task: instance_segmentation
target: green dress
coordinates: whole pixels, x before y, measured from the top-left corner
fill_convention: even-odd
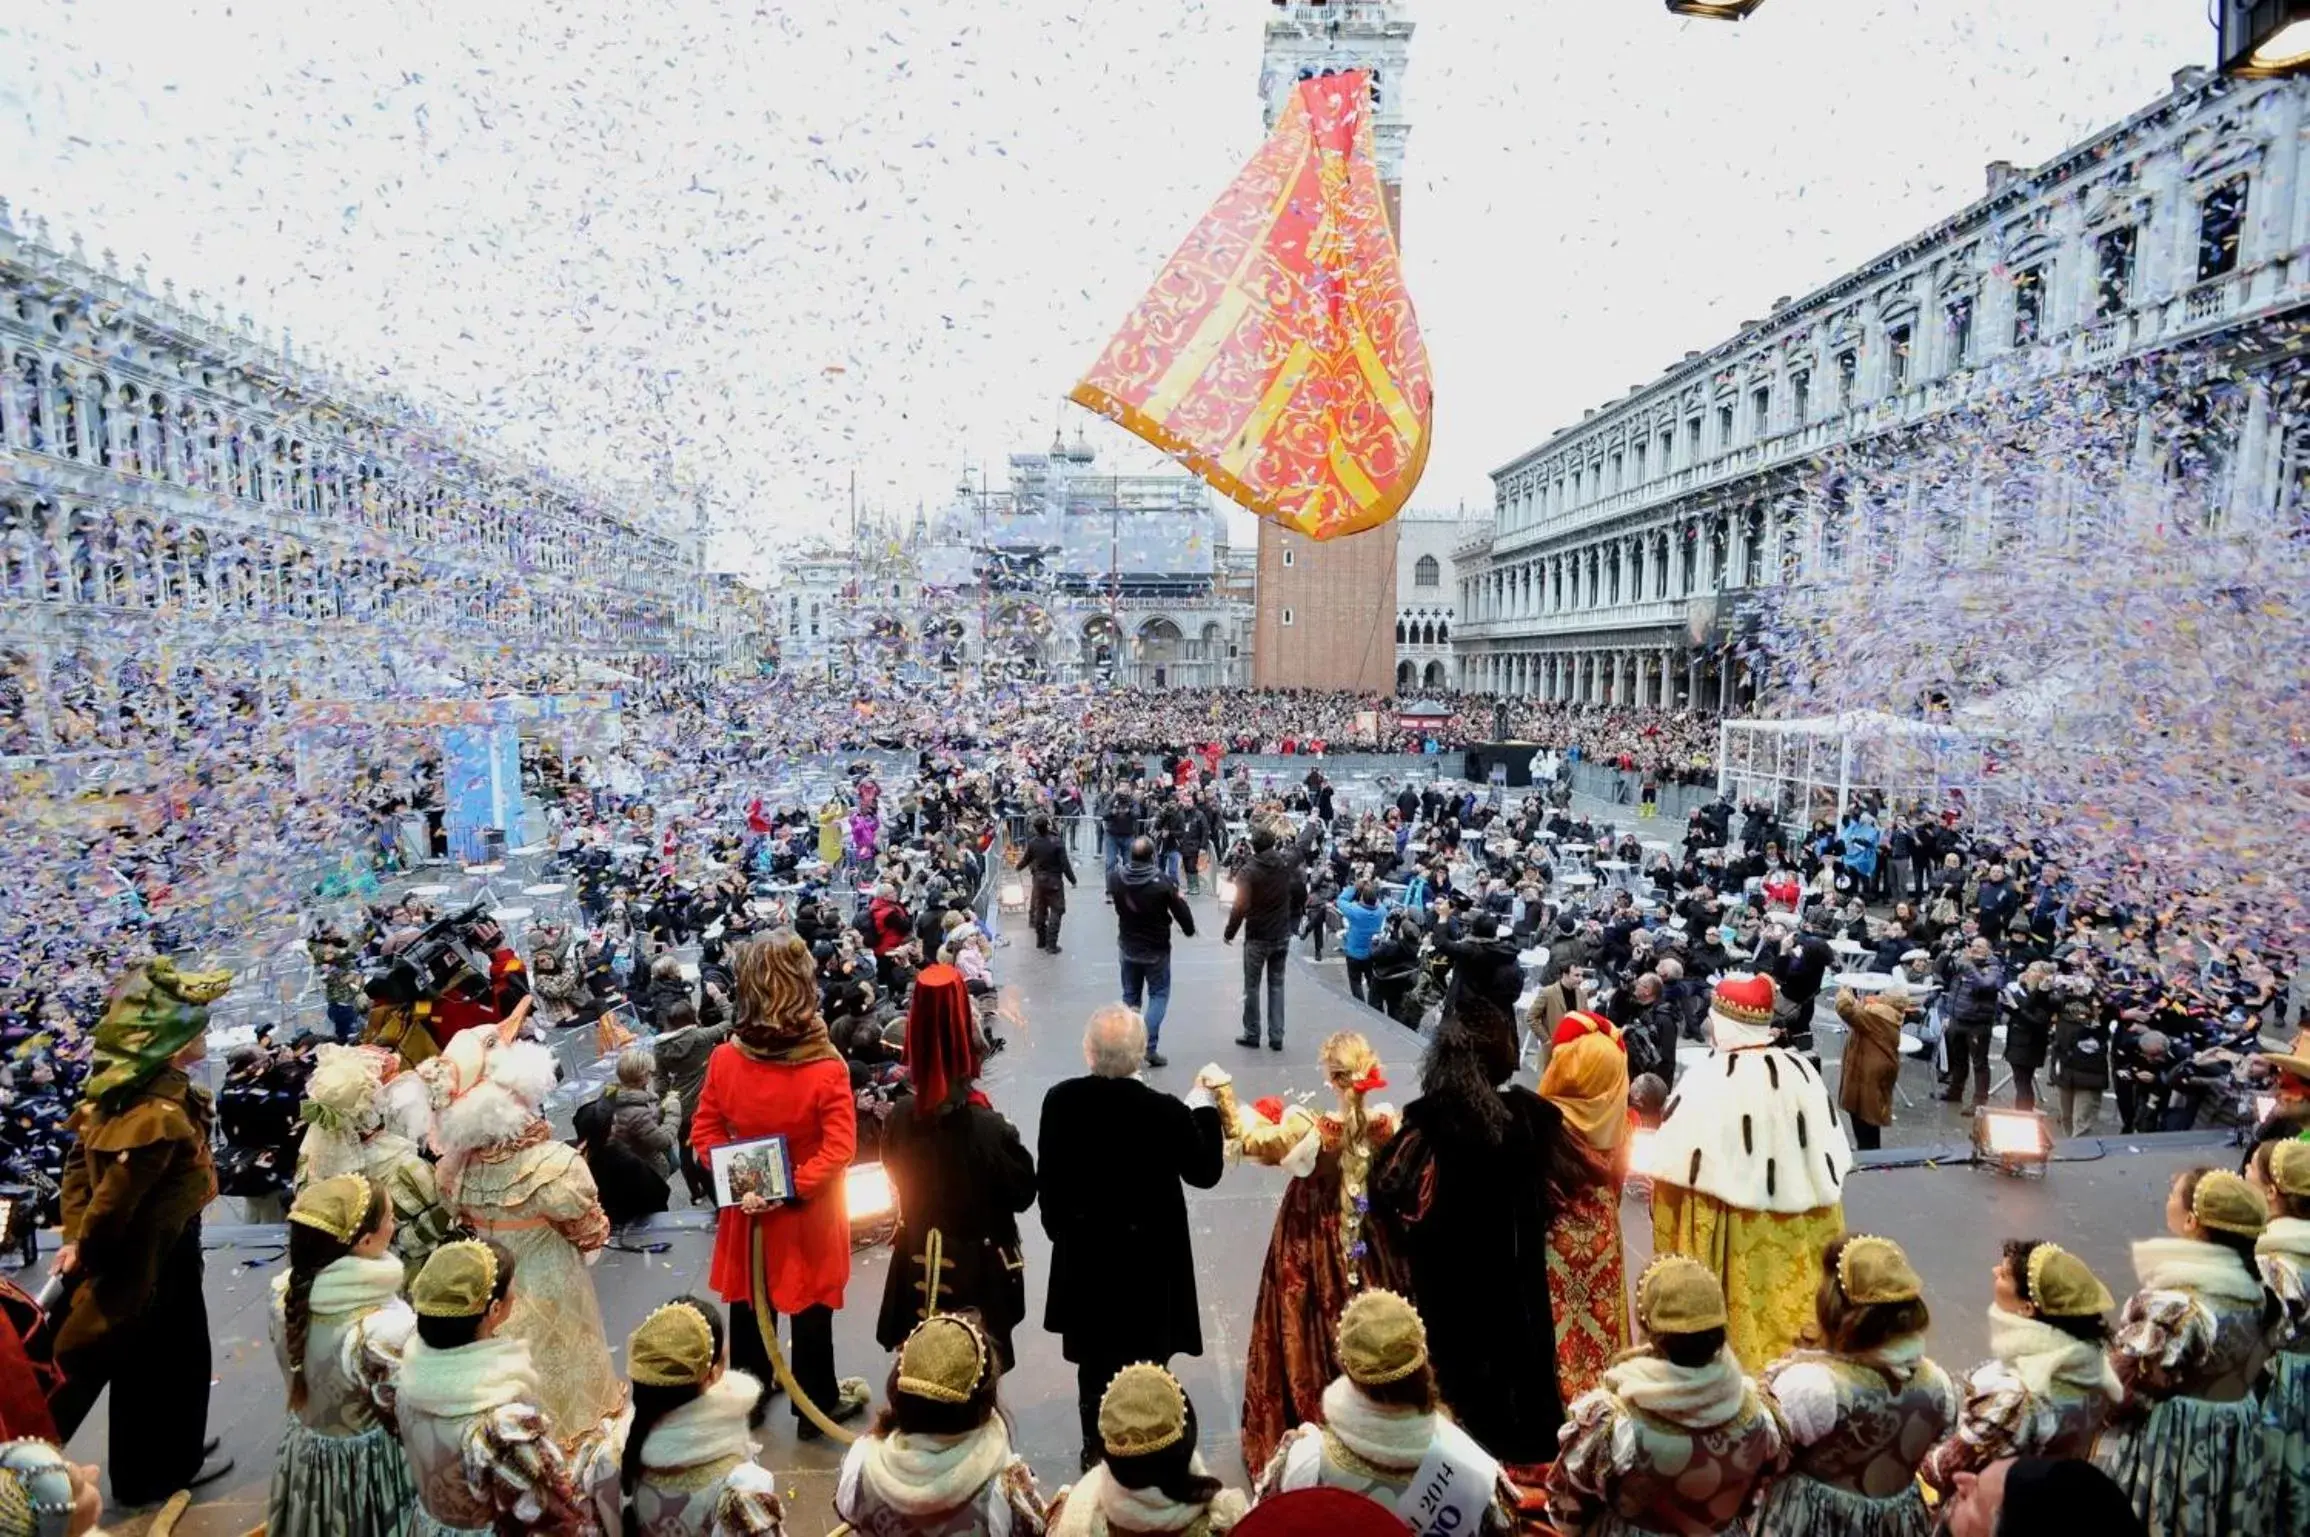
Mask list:
[[[2262,1537],[2268,1528],[2269,1446],[2260,1403],[2252,1393],[2266,1350],[2260,1297],[2224,1296],[2190,1286],[2151,1284],[2129,1299],[2110,1350],[2131,1401],[2103,1432],[2092,1459],[2127,1492],[2150,1537]]]

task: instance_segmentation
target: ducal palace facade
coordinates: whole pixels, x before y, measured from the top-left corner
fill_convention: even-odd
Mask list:
[[[735,610],[703,573],[699,521],[611,506],[472,445],[466,434],[401,401],[373,399],[240,324],[164,296],[17,223],[0,201],[0,757],[54,759],[165,745],[176,726],[220,711],[254,725],[286,715],[293,701],[423,696],[501,686],[549,689],[692,675],[715,666]]]
[[[2187,69],[2159,101],[2034,171],[1992,164],[1983,199],[1815,293],[1788,303],[1496,470],[1493,522],[1454,551],[1460,615],[1455,658],[1462,687],[1559,700],[1738,710],[1753,702],[1753,680],[1737,656],[1744,617],[1775,584],[1829,554],[1798,490],[1826,453],[1865,448],[1882,461],[1951,412],[2049,376],[2197,356],[2225,380],[2204,421],[2223,480],[2218,496],[2235,515],[2296,516],[2310,470],[2310,419],[2289,345],[2310,299],[2310,188],[2301,166],[2310,80],[2234,81]],[[2143,418],[2130,467],[2154,476],[2176,451]]]

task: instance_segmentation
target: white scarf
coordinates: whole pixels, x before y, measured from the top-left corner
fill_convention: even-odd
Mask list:
[[[2145,1289],[2190,1292],[2209,1299],[2241,1304],[2260,1304],[2263,1294],[2261,1281],[2234,1251],[2212,1242],[2185,1238],[2166,1237],[2135,1241],[2131,1251],[2138,1280]]]
[[[2115,1402],[2123,1399],[2123,1390],[2102,1344],[2079,1339],[2037,1318],[2011,1313],[1993,1305],[1989,1311],[1989,1339],[1993,1356],[2008,1365],[2031,1393],[2044,1398],[2055,1384],[2087,1394],[2100,1392]]]
[[[648,1432],[640,1453],[645,1469],[670,1471],[691,1468],[730,1458],[749,1459],[758,1450],[746,1420],[765,1390],[759,1380],[745,1372],[730,1370],[698,1397],[664,1414]]]
[[[1354,1456],[1386,1473],[1408,1476],[1417,1470],[1433,1442],[1435,1414],[1374,1404],[1344,1375],[1327,1386],[1321,1398],[1324,1425]]]
[[[1012,1453],[1007,1426],[998,1415],[973,1431],[954,1436],[912,1435],[897,1431],[865,1441],[859,1473],[866,1490],[882,1503],[910,1518],[938,1516],[961,1508],[1007,1465]]]
[[[2257,1240],[2256,1251],[2258,1255],[2274,1256],[2294,1261],[2298,1265],[2310,1266],[2310,1220],[2280,1217],[2271,1220]]]
[[[1130,1490],[1114,1482],[1103,1462],[1086,1473],[1066,1496],[1059,1521],[1052,1528],[1053,1537],[1094,1537],[1117,1528],[1130,1532],[1158,1533],[1184,1531],[1208,1517],[1208,1528],[1213,1534],[1228,1531],[1240,1520],[1247,1504],[1240,1490],[1222,1489],[1206,1507],[1173,1503],[1160,1489]],[[1190,1471],[1198,1476],[1209,1476],[1200,1454],[1191,1458]]]
[[[1632,1356],[1608,1369],[1602,1380],[1606,1389],[1625,1404],[1651,1416],[1693,1430],[1707,1430],[1728,1422],[1743,1406],[1750,1386],[1728,1345],[1707,1365],[1690,1369],[1649,1354]]]
[[[392,1256],[368,1257],[348,1255],[324,1267],[314,1276],[309,1295],[310,1314],[318,1319],[367,1314],[398,1298],[406,1277],[402,1261]]]
[[[537,1403],[539,1388],[527,1341],[511,1338],[484,1338],[466,1346],[444,1349],[429,1347],[421,1337],[412,1337],[404,1350],[398,1376],[398,1404],[444,1419],[465,1418],[518,1402]]]

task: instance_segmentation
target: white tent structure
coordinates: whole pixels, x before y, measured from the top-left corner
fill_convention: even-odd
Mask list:
[[[1788,719],[1726,720],[1720,727],[1718,790],[1735,801],[1756,800],[1770,805],[1781,815],[1838,822],[1857,791],[1877,791],[1894,807],[1915,806],[1935,813],[1952,805],[1976,816],[2004,789],[1995,776],[1995,757],[1988,739],[1948,722],[1914,720],[1873,711]]]

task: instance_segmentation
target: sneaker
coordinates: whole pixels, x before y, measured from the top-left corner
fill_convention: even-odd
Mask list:
[[[1151,1047],[1146,1052],[1144,1060],[1146,1067],[1160,1069],[1168,1066],[1168,1059],[1155,1048]]]

